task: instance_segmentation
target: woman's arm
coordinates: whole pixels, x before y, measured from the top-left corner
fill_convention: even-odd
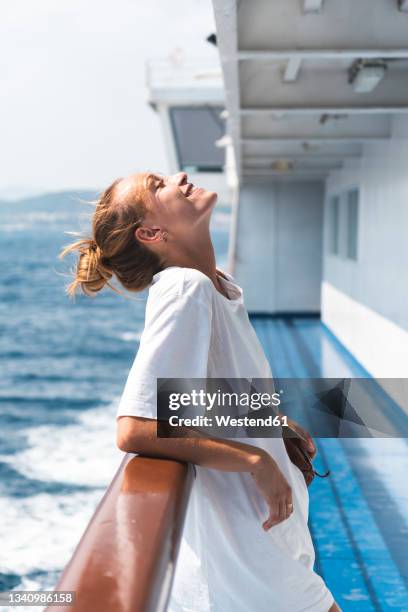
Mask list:
[[[245,472],[250,473],[269,507],[269,515],[262,525],[265,530],[285,520],[293,510],[291,489],[273,458],[264,450],[251,445],[233,441],[207,437],[200,432],[190,432],[189,437],[177,438],[163,438],[157,436],[157,423],[155,419],[127,416],[121,416],[117,422],[117,445],[123,452],[132,452],[153,457],[172,459],[193,463],[199,466],[229,472]]]

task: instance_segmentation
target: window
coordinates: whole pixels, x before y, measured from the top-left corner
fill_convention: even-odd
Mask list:
[[[357,258],[357,249],[358,227],[358,215],[359,193],[358,189],[353,189],[347,192],[347,197],[346,201],[347,207],[347,257],[356,260]]]
[[[222,172],[225,162],[225,149],[216,147],[215,142],[225,134],[225,121],[219,117],[223,107],[207,105],[194,107],[170,107],[170,114],[173,133],[175,139],[179,168],[184,171],[213,172]]]
[[[339,254],[339,196],[333,196],[330,201],[330,222],[329,249],[332,254]]]
[[[353,260],[357,260],[358,243],[359,192],[358,188],[353,188],[330,197],[329,208],[328,249],[330,253],[341,257]]]

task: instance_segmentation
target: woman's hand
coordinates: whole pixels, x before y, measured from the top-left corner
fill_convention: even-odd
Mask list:
[[[291,419],[287,418],[288,425],[300,436],[302,443],[303,448],[305,452],[309,455],[310,459],[314,458],[317,452],[317,449],[312,438],[308,432],[304,429],[297,423]]]
[[[277,464],[267,452],[262,452],[251,473],[257,485],[269,508],[269,516],[264,522],[262,526],[265,531],[288,518],[293,511],[293,507],[292,490],[279,468]]]

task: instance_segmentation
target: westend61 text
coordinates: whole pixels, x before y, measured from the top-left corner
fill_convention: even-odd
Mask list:
[[[235,417],[216,415],[215,417],[211,417],[198,415],[192,418],[185,418],[174,415],[169,418],[169,425],[176,427],[210,427],[214,425],[221,427],[273,427],[288,426],[287,416],[283,415],[268,416],[263,418],[246,416],[242,417]]]

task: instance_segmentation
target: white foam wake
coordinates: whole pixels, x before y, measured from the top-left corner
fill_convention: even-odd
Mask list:
[[[22,583],[15,588],[24,590],[35,589],[52,589],[59,573],[69,560],[96,507],[115,473],[123,456],[115,444],[115,415],[117,400],[110,405],[89,410],[79,415],[77,423],[61,427],[53,425],[26,429],[29,447],[16,455],[0,457],[26,477],[47,481],[93,486],[97,489],[66,494],[50,494],[42,493],[27,497],[10,497],[2,509],[2,520],[0,524],[0,538],[2,549],[0,572],[22,575]],[[38,571],[50,572],[30,579],[27,574]],[[40,608],[32,608],[38,612]]]

